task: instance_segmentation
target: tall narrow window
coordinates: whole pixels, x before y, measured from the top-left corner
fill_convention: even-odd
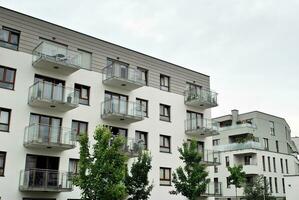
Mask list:
[[[75,84],[75,88],[78,93],[79,97],[79,103],[85,105],[89,105],[90,88],[91,87],[82,85],[79,84]]]
[[[273,121],[269,121],[270,130],[270,134],[273,135],[275,135],[275,131],[274,122]]]
[[[170,122],[170,107],[169,105],[161,104],[160,105],[160,120]]]
[[[270,163],[271,159],[270,161],[270,156],[268,156],[268,169],[270,173],[271,171],[271,161]]]
[[[276,164],[275,157],[273,157],[273,169],[275,173],[276,171]]]
[[[213,139],[213,146],[218,146],[220,143],[220,139]]]
[[[218,173],[218,166],[215,165],[214,168],[214,173]]]
[[[276,151],[279,152],[279,143],[276,139]]]
[[[230,166],[229,157],[230,156],[227,156],[225,157],[226,167],[229,167]]]
[[[14,88],[15,83],[16,69],[9,68],[1,66],[0,67],[0,88],[8,89],[13,90]]]
[[[1,152],[0,150],[0,176],[4,176],[5,165],[6,157],[6,152]]]
[[[269,150],[269,146],[268,139],[267,138],[263,138],[264,144],[264,148],[265,150]]]
[[[226,177],[227,188],[230,188],[230,177]]]
[[[19,45],[20,31],[15,30],[7,27],[2,27],[2,29],[0,29],[0,46],[3,47],[15,50],[18,50]]]
[[[262,156],[263,170],[264,171],[266,171],[265,160],[265,156]]]
[[[141,98],[136,98],[137,107],[137,111],[143,113],[141,114],[145,117],[148,117],[148,100],[140,99]]]
[[[147,132],[137,131],[135,133],[135,140],[137,140],[137,142],[141,142],[142,143],[145,150],[149,149],[148,148],[148,134]]]
[[[163,186],[170,186],[171,184],[171,168],[160,167],[160,185]]]
[[[282,179],[282,183],[283,189],[283,193],[285,193],[285,181],[283,177]]]
[[[92,53],[88,52],[84,50],[78,49],[78,52],[82,53],[81,54],[81,63],[77,63],[80,64],[81,67],[85,69],[91,69]]]
[[[252,163],[252,156],[245,156],[244,159],[244,165],[251,165]]]
[[[171,140],[170,136],[162,135],[160,135],[160,152],[170,153],[171,151]]]
[[[281,173],[284,173],[283,161],[282,157],[280,160],[281,166]]]
[[[269,181],[270,193],[273,193],[272,182],[272,177],[269,177]]]
[[[74,174],[75,174],[75,175],[79,173],[79,159],[69,159],[69,173]]]
[[[275,176],[274,180],[275,190],[276,193],[278,193],[278,189],[277,178]]]
[[[10,120],[11,110],[6,108],[1,108],[0,106],[0,131],[9,132],[10,122]]]
[[[79,121],[75,120],[72,120],[72,130],[75,135],[79,136],[81,134],[87,134],[88,132],[88,122]]]
[[[285,159],[286,173],[289,174],[288,164],[288,160],[286,159]]]
[[[139,70],[140,76],[140,80],[146,84],[144,85],[148,85],[148,70],[140,67],[137,67],[138,72]]]
[[[161,73],[160,78],[160,89],[164,91],[170,91],[170,78],[169,76],[163,75]]]

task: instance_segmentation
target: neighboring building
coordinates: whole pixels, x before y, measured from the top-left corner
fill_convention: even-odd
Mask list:
[[[4,8],[0,6],[0,196],[2,200],[54,199],[58,200],[79,199],[81,190],[71,184],[71,173],[78,173],[79,144],[76,140],[78,134],[87,132],[93,144],[93,131],[99,123],[112,127],[113,134],[123,134],[128,140],[127,149],[132,157],[134,148],[140,142],[151,151],[153,158],[150,179],[154,184],[151,199],[185,199],[181,196],[170,195],[169,191],[174,189],[171,182],[171,173],[182,163],[179,159],[177,147],[182,145],[183,141],[194,137],[198,140],[199,150],[204,152],[204,162],[213,169],[213,165],[219,164],[220,158],[217,152],[211,151],[212,135],[218,134],[216,125],[211,122],[211,108],[217,106],[217,94],[210,91],[210,80],[208,76],[144,54],[32,17]],[[209,184],[205,197],[221,196],[221,177],[214,179],[212,169],[209,176],[214,181]]]
[[[294,175],[299,174],[299,162],[296,156],[298,152],[296,147],[291,139],[291,130],[285,119],[257,111],[240,114],[239,115],[238,110],[233,110],[231,114],[215,118],[213,119],[218,122],[220,135],[214,136],[213,141],[214,149],[221,150],[221,164],[218,168],[215,177],[219,177],[219,181],[223,183],[223,196],[219,199],[234,199],[235,193],[235,187],[228,184],[228,179],[229,173],[227,169],[228,166],[243,165],[243,168],[246,173],[246,182],[252,182],[256,176],[261,175],[269,182],[272,195],[282,200],[286,195],[286,190],[285,175]],[[239,189],[240,198],[243,194],[243,189]]]

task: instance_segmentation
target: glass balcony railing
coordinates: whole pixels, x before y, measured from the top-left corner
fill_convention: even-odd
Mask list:
[[[83,62],[84,60],[81,52],[75,51],[73,51],[69,49],[65,46],[57,44],[53,42],[42,41],[32,52],[33,56],[33,66],[42,67],[53,67],[57,69],[60,67],[73,72],[85,66]],[[72,68],[74,69],[69,69]]]
[[[220,151],[208,150],[199,150],[199,151],[202,155],[202,162],[208,165],[216,165],[220,164]]]
[[[221,127],[218,129],[221,131],[227,130],[238,129],[245,129],[243,128],[255,129],[257,128],[255,124],[249,123],[240,123],[242,124],[237,124],[229,126]]]
[[[116,86],[127,89],[132,90],[142,86],[146,85],[146,81],[145,78],[140,70],[126,66],[118,62],[113,62],[113,63],[109,65],[103,69],[103,82],[106,84],[113,85],[111,86]]]
[[[24,146],[29,147],[52,148],[71,149],[75,147],[76,145],[76,134],[69,128],[67,128],[59,126],[51,126],[44,124],[31,124],[25,128]]]
[[[220,182],[209,182],[206,188],[206,190],[204,194],[204,195],[209,196],[221,196],[222,194],[222,183]]]
[[[137,157],[140,152],[144,150],[145,150],[144,144],[142,140],[137,140],[130,138],[128,138],[126,142],[126,145],[125,145],[123,150],[125,154],[129,156],[130,157]]]
[[[215,150],[222,151],[232,151],[236,150],[253,149],[263,149],[263,145],[262,147],[261,143],[252,141],[247,141],[249,142],[241,143],[233,143],[224,145],[214,146]]]
[[[140,110],[140,105],[135,102],[132,102],[120,100],[109,99],[102,102],[102,111],[101,111],[103,120],[104,119],[119,120],[123,121],[127,120],[128,121],[139,121],[143,119],[143,113],[141,109]]]
[[[214,135],[218,134],[218,123],[211,119],[199,118],[193,118],[185,120],[185,132],[186,134],[199,135]]]
[[[29,88],[29,104],[33,106],[44,107],[48,107],[55,108],[63,110],[69,110],[77,107],[79,103],[79,91],[72,88],[68,88],[61,85],[58,85],[48,82],[39,81],[35,83]]]
[[[22,170],[20,174],[19,187],[20,191],[36,191],[57,192],[71,191],[72,189],[72,182],[68,172],[62,172],[57,170],[41,169],[29,169],[27,170]]]
[[[209,108],[214,107],[218,105],[217,100],[217,96],[218,94],[209,90],[202,89],[200,90],[193,90],[187,89],[189,90],[185,90],[184,94],[185,98],[185,104],[187,105],[205,108]]]

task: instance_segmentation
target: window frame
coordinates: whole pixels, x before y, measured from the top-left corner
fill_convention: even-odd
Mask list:
[[[264,171],[266,171],[265,156],[262,156],[263,170]]]
[[[148,115],[148,100],[143,99],[139,98],[136,98],[137,108],[138,106],[138,101],[140,101],[140,104],[139,102],[141,112],[144,114],[144,110],[141,108],[143,108],[142,103],[145,102],[146,106],[146,110],[145,115],[142,116],[144,117],[148,117],[146,118],[150,117]]]
[[[137,70],[140,71],[140,72],[145,74],[145,85],[148,86],[148,71],[150,70],[140,67],[137,66]]]
[[[225,163],[226,167],[229,167],[230,165],[229,156],[225,156]]]
[[[160,90],[170,92],[170,76],[164,75],[165,74],[160,74]],[[164,84],[167,82],[168,85]],[[164,80],[166,79],[167,81]]]
[[[276,160],[274,156],[272,160],[273,160],[273,172],[277,173],[275,172],[277,172],[276,167]]]
[[[220,139],[213,139],[212,142],[212,146],[216,146],[220,145]]]
[[[171,136],[165,135],[160,134],[159,141],[159,147],[160,145],[159,150],[161,153],[171,153]],[[167,140],[168,138],[169,147],[165,146],[165,142],[166,144],[165,140]],[[164,144],[161,146],[161,137],[163,141],[162,143]],[[168,149],[168,151],[165,150],[165,151],[160,148],[166,149]]]
[[[172,177],[170,176],[172,176],[171,172],[171,168],[167,167],[160,167],[160,176],[159,174],[160,179],[160,186],[171,186],[171,181]],[[169,170],[169,179],[166,179],[165,176],[166,173],[164,172],[167,170]],[[161,183],[161,181],[166,181],[170,183],[168,184]],[[163,172],[163,176],[161,179],[161,169]]]
[[[5,175],[5,166],[6,162],[7,152],[1,151],[0,150],[0,154],[4,155],[2,156],[3,158],[3,166],[4,167],[0,168],[2,171],[2,175],[0,172],[0,177],[4,177]]]
[[[11,118],[11,114],[12,110],[8,108],[6,108],[0,107],[0,116],[1,118],[1,113],[2,111],[7,112],[8,112],[8,123],[6,124],[0,122],[0,125],[6,125],[7,126],[7,130],[1,130],[0,128],[0,132],[10,132],[10,128]]]
[[[270,135],[275,136],[275,125],[274,121],[269,121],[270,133]]]
[[[76,137],[79,137],[81,132],[80,133],[81,127],[80,129],[80,124],[86,124],[86,133],[88,136],[88,125],[89,123],[85,121],[76,120],[72,120],[71,122],[72,124],[71,125],[72,133],[75,133],[73,132],[75,129],[73,127],[73,122],[79,123],[78,124],[76,128],[77,131],[76,132]]]
[[[8,37],[8,41],[2,40],[0,40],[0,47],[6,48],[9,49],[18,51],[19,49],[21,33],[22,32],[15,29],[3,26],[2,27],[0,30],[0,31],[3,30],[8,32],[9,33]],[[17,44],[12,43],[11,41],[12,35],[17,35],[18,37]],[[10,47],[5,45],[1,45],[1,43],[5,43],[11,46],[15,47],[17,48],[10,48]]]
[[[171,107],[170,105],[162,104],[160,102],[159,107],[159,114],[160,118],[159,116],[160,121],[171,122]],[[165,113],[165,109],[167,109],[167,111],[168,112]],[[161,106],[162,108],[162,112],[164,113],[161,113]],[[167,113],[167,115],[165,115],[166,113]]]
[[[144,150],[148,150],[148,132],[142,131],[140,131],[136,130],[135,132],[135,141],[136,139],[141,140],[139,136],[139,138],[136,138],[138,133],[139,134],[141,134],[139,135],[143,134],[145,139],[145,140],[143,144],[145,148],[144,149]]]
[[[4,77],[0,77],[0,82],[3,83],[8,84],[12,84],[12,88],[10,88],[2,87],[0,84],[0,88],[4,89],[13,90],[15,89],[15,85],[16,75],[17,69],[12,68],[0,65],[0,68],[3,68],[4,69],[3,76]],[[5,80],[6,78],[7,69],[8,70],[14,71],[13,82],[9,82]],[[1,79],[2,78],[4,79]]]
[[[269,156],[267,157],[268,163],[268,171],[271,172],[271,157]]]
[[[73,175],[78,175],[79,173],[79,159],[71,158],[69,158],[69,163],[68,172]],[[73,161],[77,164],[76,165],[75,173],[70,171],[71,161]]]
[[[269,150],[269,139],[267,138],[263,138],[264,148],[265,150]]]
[[[75,90],[78,90],[79,92],[79,104],[84,105],[90,106],[90,86],[83,85],[81,84],[75,83]],[[85,99],[82,95],[82,89],[87,89],[87,93],[88,97],[86,98]],[[84,103],[80,101],[81,99],[86,100],[87,100],[87,103]]]

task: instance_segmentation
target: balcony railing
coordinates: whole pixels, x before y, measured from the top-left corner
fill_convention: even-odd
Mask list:
[[[198,107],[206,109],[208,108],[215,107],[218,105],[217,100],[217,93],[209,90],[201,89],[200,91],[196,90],[192,90],[188,89],[190,90],[185,90],[184,94],[185,98],[185,103],[186,105]]]
[[[74,132],[69,128],[67,128],[59,126],[51,126],[44,124],[31,124],[25,128],[24,146],[26,147],[41,148],[49,148],[65,150],[75,148],[76,144],[76,136]]]
[[[118,62],[113,62],[113,63],[104,68],[103,69],[103,82],[104,84],[128,90],[133,90],[146,85],[146,81],[144,76],[143,78],[142,72],[138,69],[125,66]]]
[[[72,88],[68,88],[61,85],[57,85],[52,83],[40,81],[39,81],[35,83],[29,88],[29,101],[28,99],[29,104],[33,106],[46,108],[50,108],[54,110],[67,111],[75,108],[78,107],[79,103],[79,91]]]
[[[245,128],[249,129],[253,129],[253,130],[257,128],[255,124],[247,123],[243,123],[241,124],[237,124],[229,126],[221,127],[220,126],[219,131],[231,130],[234,129],[245,129]]]
[[[202,195],[205,196],[221,196],[222,194],[222,186],[221,182],[209,182],[209,183],[206,188],[206,192]]]
[[[214,146],[215,149],[219,151],[232,151],[236,150],[253,149],[263,149],[263,147],[260,142],[248,141],[250,142],[240,143],[233,143],[224,145]]]
[[[209,166],[218,165],[220,164],[220,151],[208,150],[199,150],[199,151],[202,155],[202,163],[203,163]]]
[[[72,189],[72,182],[68,172],[62,172],[57,170],[41,169],[31,169],[27,170],[22,170],[20,174],[20,178],[19,187],[20,191],[36,191],[55,192],[64,192],[71,191]]]
[[[190,118],[192,119],[187,119],[185,122],[185,133],[188,135],[194,136],[205,137],[219,134],[218,129],[218,124],[214,121],[210,119],[198,118]]]
[[[81,52],[73,51],[69,49],[65,46],[50,42],[43,41],[34,49],[32,53],[33,55],[33,66],[39,68],[55,71],[59,72],[61,74],[70,74],[78,70],[84,66],[84,65]]]
[[[130,138],[128,138],[126,142],[126,144],[123,149],[124,152],[127,156],[132,157],[137,157],[140,152],[144,150],[145,150],[143,141],[141,140],[137,140]]]
[[[102,102],[102,109],[101,114],[102,112],[102,118],[106,120],[119,121],[121,121],[129,123],[143,120],[143,113],[141,108],[140,110],[140,105],[135,102],[132,102],[120,100],[109,99]]]

